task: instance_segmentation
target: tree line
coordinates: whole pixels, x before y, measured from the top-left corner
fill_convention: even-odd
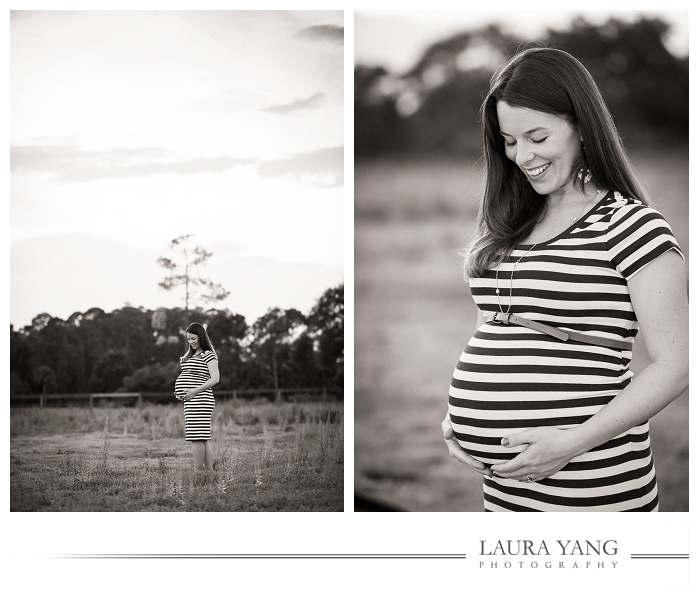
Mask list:
[[[526,39],[504,32],[497,24],[459,33],[430,45],[409,72],[399,74],[390,72],[380,66],[357,65],[354,72],[355,156],[361,158],[428,153],[433,154],[476,154],[481,152],[481,138],[478,125],[478,111],[494,70],[523,45],[553,46],[568,51],[582,62],[595,79],[628,146],[657,143],[684,144],[688,143],[689,95],[689,58],[679,58],[669,52],[664,43],[669,27],[663,20],[643,18],[633,23],[612,18],[598,26],[578,17],[567,30],[549,29],[538,41]]]
[[[17,331],[10,325],[11,394],[43,393],[128,392],[172,392],[175,380],[180,371],[179,360],[186,350],[184,330],[189,322],[197,321],[205,325],[219,358],[221,381],[217,387],[222,390],[244,389],[321,387],[342,388],[344,376],[344,284],[326,290],[307,315],[295,309],[272,308],[250,325],[244,317],[225,309],[191,310],[158,308],[154,310],[126,306],[109,313],[99,308],[74,313],[66,321],[45,313],[36,316],[30,325]]]

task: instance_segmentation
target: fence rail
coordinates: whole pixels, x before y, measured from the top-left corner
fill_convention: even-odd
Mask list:
[[[39,408],[50,404],[59,405],[65,405],[69,403],[86,404],[91,408],[96,404],[111,402],[132,406],[139,405],[145,402],[158,403],[166,403],[177,402],[173,392],[140,392],[136,393],[116,392],[112,393],[35,394],[29,395],[11,395],[10,400],[11,406],[17,406],[38,404]],[[306,399],[310,396],[323,401],[343,399],[343,392],[341,388],[286,388],[284,389],[241,389],[218,391],[214,392],[216,400],[249,400],[262,397],[277,401],[297,401]]]

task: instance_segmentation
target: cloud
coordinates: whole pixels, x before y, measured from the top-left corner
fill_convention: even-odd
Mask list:
[[[257,159],[223,156],[182,159],[178,153],[156,148],[97,150],[80,150],[70,147],[15,146],[11,148],[11,170],[54,173],[57,181],[62,183],[85,182],[107,178],[145,177],[161,173],[183,174],[218,173],[240,166],[249,166],[267,178],[294,177],[313,185],[329,187],[342,185],[344,168],[343,147],[327,148],[270,161],[261,161]]]
[[[333,25],[317,25],[304,28],[297,33],[297,37],[308,39],[313,41],[328,42],[339,45],[343,45],[344,41],[344,27]]]
[[[324,103],[325,96],[321,91],[307,98],[295,100],[288,104],[282,104],[274,105],[261,109],[264,111],[279,114],[288,114],[300,111],[317,108]]]
[[[309,179],[321,186],[341,186],[344,181],[344,147],[337,147],[327,148],[307,153],[297,154],[288,158],[262,163],[259,167],[261,173],[266,176],[275,177],[292,176]]]
[[[20,146],[11,148],[11,171],[22,170],[47,171],[56,173],[58,182],[85,182],[105,178],[143,177],[161,173],[194,174],[206,172],[217,173],[242,165],[253,164],[255,160],[219,156],[211,158],[202,158],[178,159],[176,153],[157,148],[100,150],[78,150],[74,148],[61,146],[57,147]]]

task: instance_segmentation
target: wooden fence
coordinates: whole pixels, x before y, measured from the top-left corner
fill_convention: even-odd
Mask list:
[[[22,406],[37,405],[41,407],[50,405],[55,406],[78,405],[91,407],[107,403],[111,404],[115,403],[126,406],[136,406],[146,402],[153,403],[173,403],[178,402],[173,393],[167,392],[156,392],[119,393],[45,394],[21,395],[11,395],[10,400],[10,406]],[[286,401],[295,402],[316,400],[321,401],[343,400],[343,392],[341,388],[288,388],[286,389],[244,389],[221,391],[214,391],[216,400],[251,400],[257,398],[266,398],[272,401]]]

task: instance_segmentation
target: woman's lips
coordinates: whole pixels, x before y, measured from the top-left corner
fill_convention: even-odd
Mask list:
[[[533,179],[537,178],[541,176],[546,172],[549,167],[551,163],[550,162],[534,168],[526,168],[524,169],[528,176]]]

